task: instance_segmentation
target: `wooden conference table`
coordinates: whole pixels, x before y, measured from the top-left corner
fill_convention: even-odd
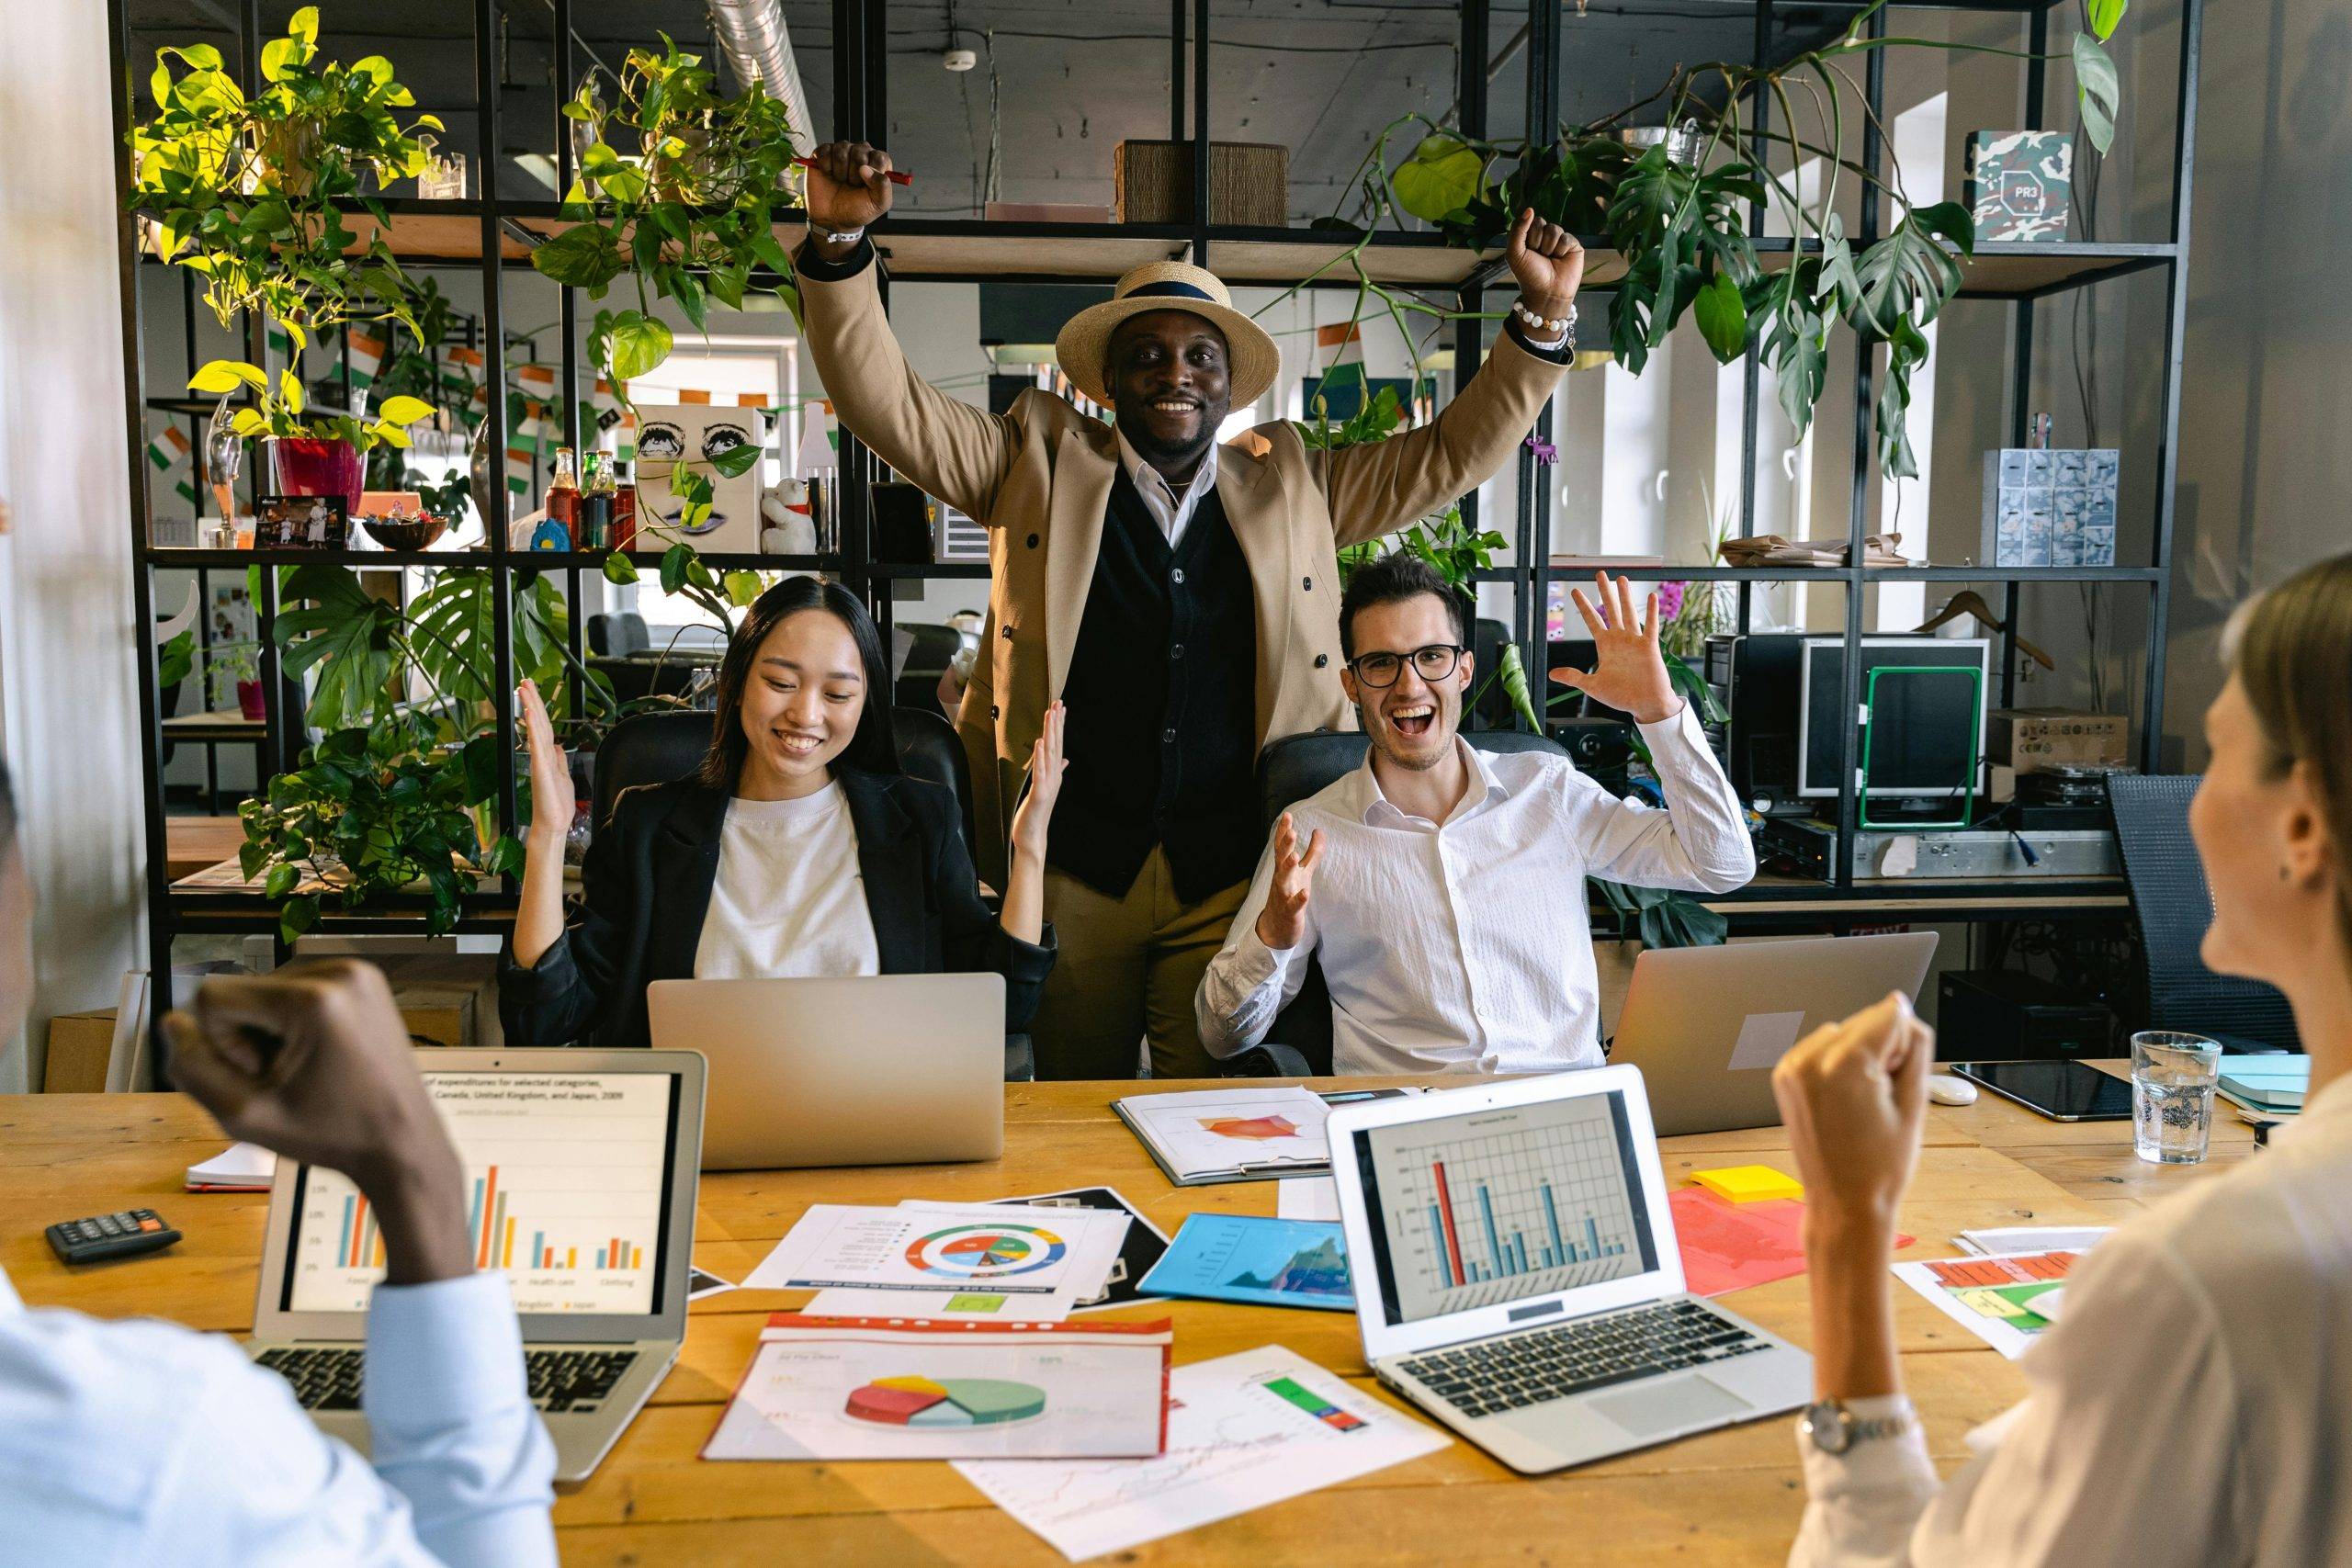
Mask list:
[[[1142,1564],[1492,1562],[1781,1563],[1804,1502],[1792,1420],[1781,1416],[1687,1439],[1546,1478],[1521,1478],[1460,1440],[1423,1459],[1119,1555]],[[941,1462],[706,1463],[696,1460],[772,1310],[800,1304],[807,1293],[733,1291],[695,1303],[682,1360],[590,1483],[560,1497],[555,1515],[567,1563],[1043,1564],[1063,1561]],[[219,1151],[223,1137],[192,1101],[161,1094],[0,1097],[0,1260],[26,1302],[112,1315],[153,1314],[206,1330],[249,1331],[266,1197],[183,1192],[183,1168]],[[997,1164],[712,1175],[702,1182],[694,1261],[730,1280],[744,1277],[811,1201],[892,1204],[904,1196],[974,1201],[1085,1185],[1114,1185],[1171,1235],[1188,1212],[1273,1213],[1272,1183],[1173,1189],[1107,1107],[1121,1093],[1216,1086],[1177,1082],[1008,1085],[1006,1153]],[[2213,1156],[2203,1168],[2154,1168],[2133,1158],[2128,1122],[2059,1124],[1987,1095],[1971,1108],[1931,1107],[1920,1168],[1900,1218],[1914,1258],[1950,1255],[1958,1230],[1996,1224],[2121,1223],[2152,1199],[2252,1154],[2251,1131],[2227,1113],[2215,1116]],[[2015,1367],[1899,1288],[1896,1313],[1905,1375],[1938,1462],[1948,1471],[1963,1457],[1962,1434],[2016,1400],[2024,1386]],[[1173,1318],[1179,1364],[1277,1342],[1353,1381],[1363,1397],[1394,1403],[1363,1367],[1352,1314],[1182,1301],[1120,1314]],[[187,1237],[167,1254],[67,1271],[40,1235],[50,1222],[143,1205],[162,1212]],[[1665,1140],[1668,1179],[1713,1165],[1758,1162],[1794,1172],[1782,1130],[1772,1128]],[[1737,1311],[1803,1345],[1811,1338],[1802,1275],[1725,1297]]]

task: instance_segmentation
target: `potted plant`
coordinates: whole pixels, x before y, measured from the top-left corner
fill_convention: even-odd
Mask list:
[[[225,329],[249,310],[284,324],[298,350],[315,333],[357,320],[398,320],[415,331],[408,282],[386,241],[391,221],[376,193],[423,170],[430,154],[415,132],[442,127],[427,114],[402,127],[393,112],[415,103],[383,56],[370,55],[347,65],[317,59],[317,7],[295,11],[286,34],[261,50],[262,91],[248,99],[212,46],[162,47],[148,84],[157,114],[129,132],[135,165],[130,202],[148,218],[154,254],[205,276],[205,299]],[[366,243],[343,220],[347,201],[375,220]]]
[[[209,705],[224,708],[232,691],[239,713],[247,720],[260,722],[266,718],[263,684],[258,675],[257,660],[259,643],[248,640],[215,643],[206,655]]]
[[[241,361],[213,360],[201,367],[187,382],[191,390],[229,395],[244,387],[253,389],[254,405],[235,411],[230,427],[240,438],[267,437],[277,494],[343,496],[350,512],[356,513],[363,488],[362,455],[382,444],[406,448],[411,439],[406,428],[432,415],[434,410],[421,399],[401,394],[387,399],[372,421],[356,414],[305,415],[306,403],[300,378],[290,369],[281,369],[275,383],[260,367]]]

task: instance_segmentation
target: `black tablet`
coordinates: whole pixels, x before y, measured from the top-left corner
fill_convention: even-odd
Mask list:
[[[2133,1112],[2130,1082],[2073,1060],[1956,1063],[1949,1070],[2051,1119],[2068,1122],[2129,1120]]]

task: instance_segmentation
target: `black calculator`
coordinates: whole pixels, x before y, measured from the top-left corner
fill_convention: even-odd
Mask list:
[[[179,1241],[183,1234],[166,1224],[154,1211],[142,1209],[50,1224],[44,1233],[60,1258],[70,1265],[135,1256],[157,1250]]]

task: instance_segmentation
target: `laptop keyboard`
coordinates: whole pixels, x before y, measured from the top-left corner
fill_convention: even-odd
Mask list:
[[[1692,1301],[1684,1300],[1532,1331],[1418,1357],[1403,1363],[1404,1370],[1464,1413],[1475,1416],[1494,1415],[1679,1369],[1704,1366],[1769,1348],[1767,1342]]]
[[[528,1393],[534,1405],[548,1413],[594,1411],[638,1358],[638,1350],[538,1349],[525,1351]],[[256,1362],[286,1377],[301,1406],[317,1412],[360,1409],[364,1352],[360,1348],[275,1348],[263,1352]]]

